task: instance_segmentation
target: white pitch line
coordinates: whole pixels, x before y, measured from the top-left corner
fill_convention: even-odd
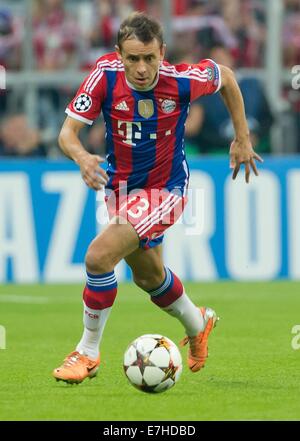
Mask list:
[[[0,302],[5,303],[19,303],[38,304],[42,304],[49,303],[49,298],[45,297],[32,296],[14,295],[0,295]]]

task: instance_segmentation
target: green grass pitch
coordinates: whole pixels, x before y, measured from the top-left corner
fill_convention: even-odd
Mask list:
[[[210,354],[205,369],[193,374],[187,369],[186,358],[187,347],[182,349],[184,364],[183,373],[177,385],[165,393],[153,395],[138,391],[129,384],[123,372],[122,363],[123,354],[128,344],[137,336],[147,333],[160,333],[167,336],[177,343],[183,336],[183,330],[179,322],[162,311],[150,302],[147,295],[132,284],[120,284],[117,299],[106,327],[101,349],[102,361],[98,375],[95,379],[71,386],[54,380],[51,375],[52,369],[59,365],[67,353],[73,350],[82,333],[82,319],[81,286],[63,285],[17,286],[9,285],[0,287],[0,324],[6,328],[6,349],[0,349],[0,420],[174,420],[300,420],[299,383],[300,350],[294,350],[291,346],[293,325],[300,324],[300,283],[279,281],[270,283],[240,283],[224,282],[208,284],[200,283],[185,283],[186,289],[196,304],[213,306],[220,317],[218,325],[211,335],[209,345]]]

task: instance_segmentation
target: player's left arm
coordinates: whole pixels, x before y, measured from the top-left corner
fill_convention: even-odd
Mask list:
[[[220,91],[222,97],[231,117],[235,132],[235,137],[230,146],[230,166],[233,170],[233,179],[235,179],[240,169],[241,164],[245,164],[245,178],[247,183],[249,183],[250,173],[251,167],[256,176],[258,173],[255,161],[263,162],[263,160],[258,154],[254,152],[250,139],[250,135],[245,113],[244,101],[233,71],[229,68],[223,65],[219,65],[222,81]]]

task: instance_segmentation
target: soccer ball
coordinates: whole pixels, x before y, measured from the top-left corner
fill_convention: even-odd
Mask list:
[[[180,377],[182,370],[182,360],[181,355],[176,345],[168,338],[164,336],[156,334],[146,334],[135,339],[128,347],[125,352],[123,365],[125,374],[132,385],[144,392],[156,393],[165,391],[173,387]]]

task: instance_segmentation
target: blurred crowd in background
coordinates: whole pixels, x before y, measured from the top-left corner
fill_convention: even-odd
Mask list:
[[[161,20],[163,13],[161,0],[68,0],[34,0],[31,17],[25,16],[22,1],[4,1],[0,5],[0,63],[8,72],[21,72],[27,67],[23,51],[25,31],[29,18],[32,24],[32,69],[42,72],[80,71],[88,73],[96,59],[103,54],[114,50],[117,30],[121,20],[134,10],[146,11]],[[249,127],[253,143],[257,151],[263,153],[272,151],[270,135],[274,118],[264,85],[255,73],[257,69],[264,67],[266,36],[266,5],[264,0],[171,0],[172,43],[167,50],[167,60],[175,64],[184,62],[195,63],[204,58],[210,58],[235,70],[244,97]],[[58,157],[60,152],[57,146],[57,136],[65,116],[64,109],[78,88],[62,82],[60,86],[38,86],[38,117],[36,125],[32,125],[24,110],[24,92],[10,88],[0,91],[0,156],[39,156]],[[234,132],[229,116],[219,94],[208,97],[202,97],[192,105],[186,128],[186,141],[188,155],[227,153]],[[282,23],[282,54],[284,67],[290,69],[295,65],[300,65],[300,0],[283,0],[284,8]],[[83,133],[84,146],[91,152],[105,153],[104,128],[101,119]],[[296,148],[300,153],[300,117],[300,92],[282,88],[283,97],[287,100],[297,133],[298,144]],[[239,70],[245,72],[239,76]]]

